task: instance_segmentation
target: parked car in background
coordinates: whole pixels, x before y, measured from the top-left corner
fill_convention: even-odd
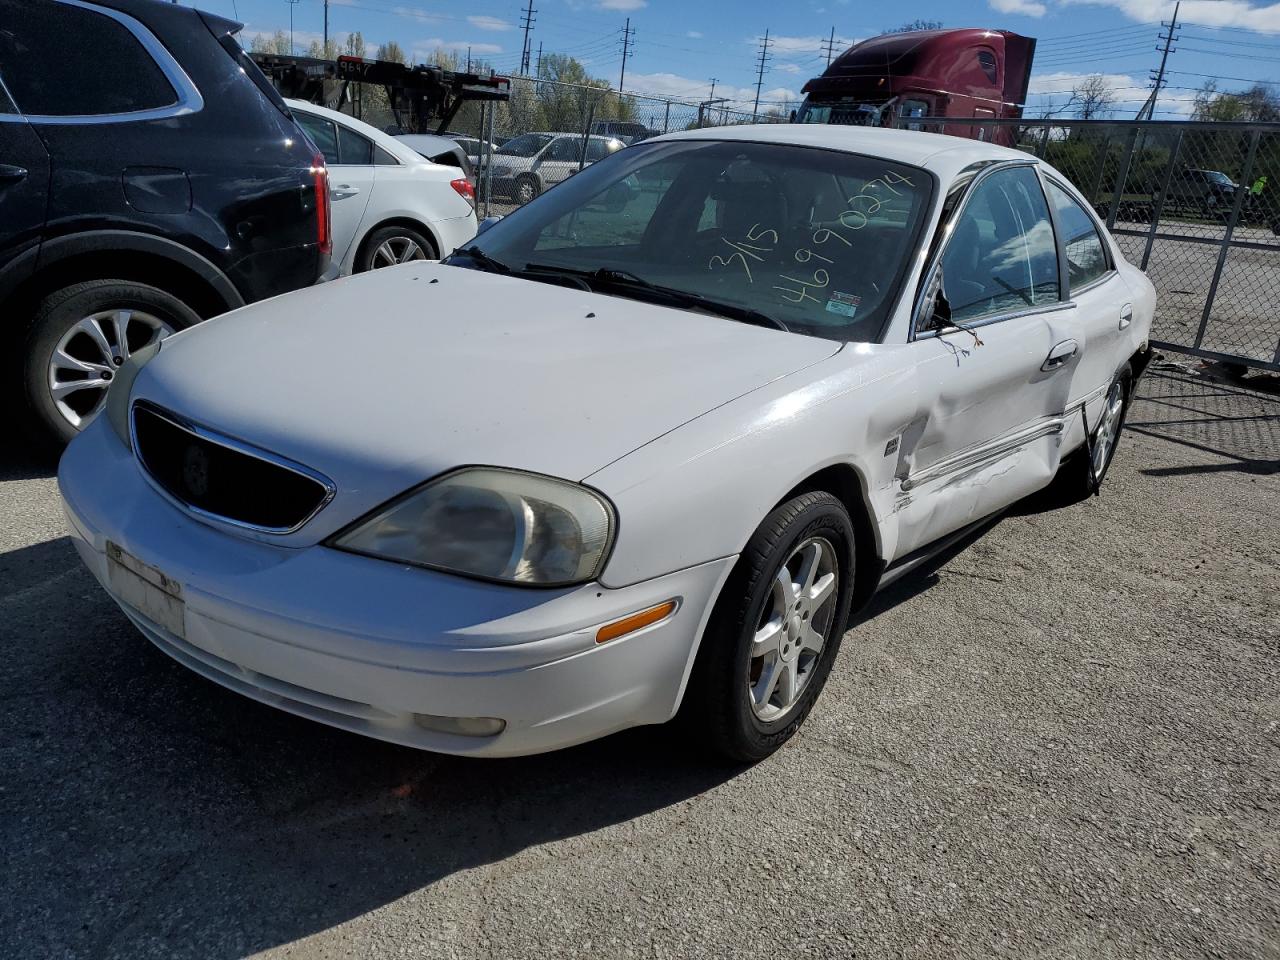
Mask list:
[[[314,283],[330,263],[325,164],[277,94],[235,41],[240,24],[190,8],[147,0],[0,0],[0,330],[9,360],[3,404],[40,444],[63,443],[100,413],[110,383],[131,355],[175,331],[239,306]]]
[[[476,235],[477,226],[474,184],[463,169],[428,160],[406,142],[350,116],[303,101],[286,100],[298,121],[319,147],[329,168],[334,247],[331,274],[345,275],[414,260],[437,259]]]
[[[492,159],[492,192],[508,197],[521,204],[528,203],[546,189],[577,173],[581,167],[592,164],[621,149],[626,145],[616,138],[599,136],[584,137],[580,134],[532,132],[511,139],[497,150]]]
[[[447,134],[450,138],[454,140],[462,147],[474,169],[479,169],[486,149],[496,153],[500,148],[496,142],[490,142],[465,135]]]
[[[1094,493],[1109,469],[1136,379],[1145,365],[1156,295],[1063,175],[1030,155],[973,140],[896,130],[761,125],[704,129],[649,140],[596,164],[490,228],[442,264],[422,264],[283,296],[165,343],[65,454],[58,474],[73,543],[93,573],[151,642],[192,670],[262,702],[345,729],[422,748],[471,755],[512,755],[553,749],[686,712],[688,734],[735,761],[757,761],[782,745],[802,723],[827,680],[853,609],[983,519],[1046,487],[1067,501]]]
[[[1170,178],[1166,200],[1183,209],[1213,217],[1228,215],[1233,207],[1238,186],[1228,175],[1220,171],[1195,168],[1187,168]]]
[[[396,134],[396,139],[408,146],[425,159],[438,164],[455,167],[463,172],[465,176],[475,185],[475,168],[463,147],[453,138],[429,134]]]

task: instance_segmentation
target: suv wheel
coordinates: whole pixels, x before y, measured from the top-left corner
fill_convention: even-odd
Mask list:
[[[110,383],[131,352],[200,321],[200,317],[180,300],[157,288],[137,282],[118,280],[100,280],[76,284],[48,296],[40,303],[30,327],[23,355],[22,393],[28,416],[23,418],[34,439],[41,444],[61,446],[70,440],[102,410]]]
[[[403,263],[437,258],[433,243],[418,230],[401,226],[381,227],[372,232],[364,242],[355,267],[357,273]]]

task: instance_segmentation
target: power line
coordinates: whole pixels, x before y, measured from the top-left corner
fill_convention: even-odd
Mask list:
[[[621,39],[622,45],[622,60],[619,84],[619,95],[622,95],[625,76],[626,64],[631,47],[634,43],[634,37],[635,31],[630,25],[630,20],[629,16],[626,20]]]
[[[530,63],[530,30],[536,21],[534,15],[537,11],[532,6],[533,0],[528,0],[527,6],[522,12],[521,20],[524,32],[520,70],[521,74],[527,74]]]
[[[770,43],[769,32],[767,28],[762,41],[758,62],[758,73],[754,106],[752,118],[753,122],[757,119],[764,74],[767,63],[772,57],[767,53]]]

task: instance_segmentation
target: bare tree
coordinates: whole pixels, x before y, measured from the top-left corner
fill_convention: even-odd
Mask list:
[[[1280,97],[1270,84],[1257,83],[1245,90],[1236,92],[1218,92],[1216,80],[1208,80],[1195,97],[1191,119],[1201,121],[1238,121],[1265,122],[1280,119]]]
[[[1100,74],[1088,77],[1072,90],[1072,99],[1075,103],[1075,113],[1081,120],[1103,119],[1109,116],[1113,111],[1115,103],[1115,95],[1113,90]]]
[[[252,52],[280,55],[288,55],[292,53],[288,35],[283,31],[278,30],[271,34],[259,33],[254,35],[250,48]]]
[[[392,40],[385,43],[378,47],[374,58],[381,61],[397,62],[403,64],[407,64],[408,60],[403,49],[396,41]]]
[[[941,29],[944,25],[942,21],[938,20],[915,19],[898,27],[884,30],[884,34],[900,33]]]

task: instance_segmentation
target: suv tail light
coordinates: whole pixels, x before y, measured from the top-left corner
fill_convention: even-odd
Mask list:
[[[476,195],[475,188],[469,179],[465,178],[460,178],[451,181],[451,187],[474,207]]]
[[[315,194],[317,239],[320,252],[327,256],[332,254],[331,216],[328,172],[323,155],[317,152],[312,159],[311,170]]]

